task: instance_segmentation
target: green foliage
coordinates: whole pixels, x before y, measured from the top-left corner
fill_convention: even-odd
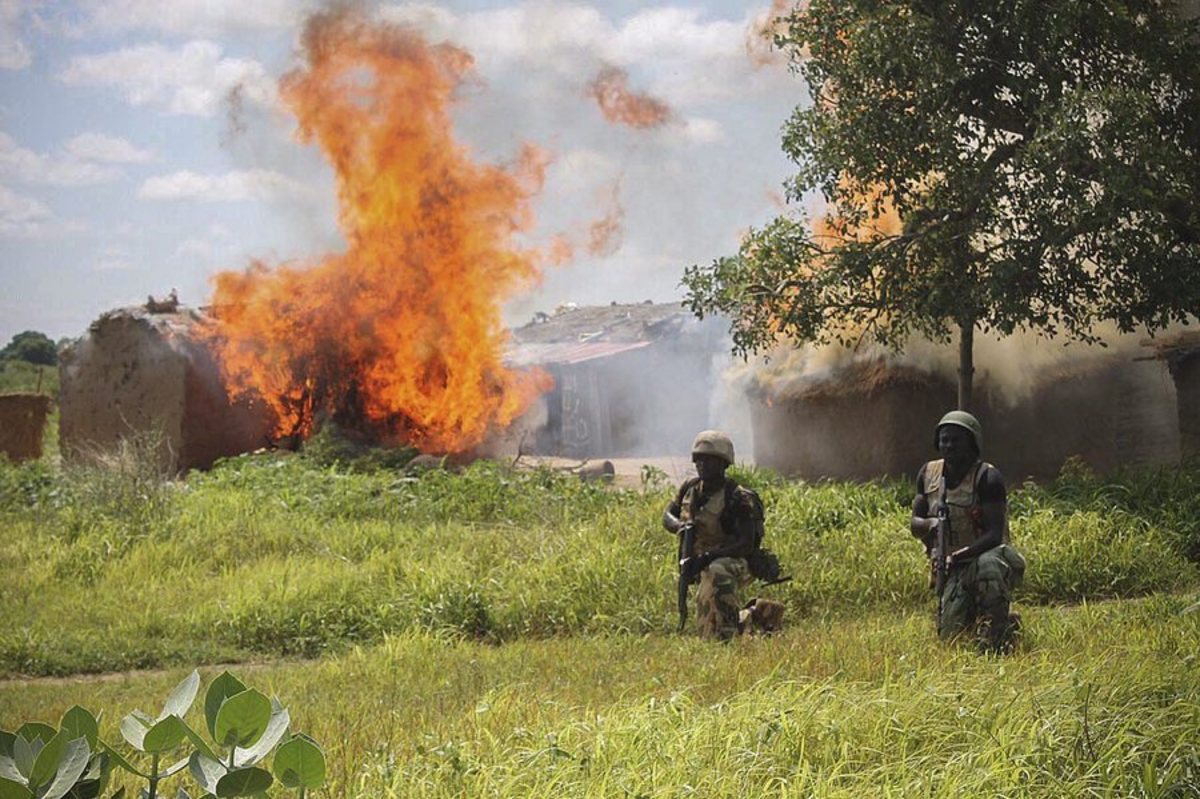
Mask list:
[[[673,542],[658,523],[675,487],[613,489],[547,470],[524,472],[481,461],[457,475],[448,471],[351,473],[294,456],[247,456],[181,482],[128,473],[123,478],[33,464],[0,466],[0,516],[7,534],[0,548],[0,605],[0,674],[64,674],[279,656],[318,657],[419,629],[443,638],[491,642],[594,634],[665,633],[672,625]],[[1018,602],[1056,603],[1133,596],[1196,585],[1200,478],[1194,466],[1099,477],[1073,467],[1052,484],[1017,487],[1011,495],[1013,541],[1031,562]],[[763,470],[737,469],[734,478],[757,489],[767,509],[767,542],[794,581],[765,590],[788,605],[793,616],[840,618],[882,607],[917,608],[930,604],[921,547],[907,532],[912,485],[898,480],[863,484],[795,483]]]
[[[123,738],[140,759],[150,758],[149,768],[136,766],[121,752],[100,739],[97,717],[78,705],[65,712],[59,731],[42,723],[25,723],[16,733],[0,732],[0,798],[45,799],[99,797],[108,785],[113,764],[148,783],[142,795],[151,799],[159,795],[160,783],[187,769],[209,798],[259,795],[275,782],[269,771],[258,766],[285,739],[276,767],[286,788],[298,788],[301,798],[307,789],[320,787],[324,780],[324,755],[318,744],[307,736],[289,736],[290,714],[279,703],[244,685],[227,671],[212,682],[205,699],[205,712],[217,744],[210,745],[184,721],[198,692],[201,678],[195,670],[173,689],[156,718],[136,710],[125,716],[119,727]],[[163,758],[182,753],[184,758],[164,767]],[[113,798],[125,795],[123,787]]]
[[[413,447],[388,448],[358,442],[345,435],[333,422],[329,421],[322,425],[303,445],[303,456],[318,466],[325,467],[337,467],[352,472],[372,472],[382,469],[400,469],[407,465],[419,452]]]
[[[25,331],[15,335],[9,343],[0,352],[0,360],[16,360],[42,366],[54,366],[57,362],[57,348],[54,342],[44,334],[34,331]]]
[[[255,682],[296,700],[296,720],[326,745],[325,786],[313,794],[361,799],[385,797],[540,796],[801,796],[828,799],[867,796],[1002,796],[1017,799],[1102,796],[1188,796],[1200,773],[1194,744],[1200,719],[1200,612],[1196,592],[1125,601],[1022,607],[1028,637],[1015,655],[997,660],[939,644],[927,609],[881,608],[840,618],[796,617],[781,635],[715,646],[686,637],[602,635],[514,641],[502,647],[413,631],[331,658],[254,665]],[[167,693],[181,675],[145,672],[113,679],[0,683],[0,718],[47,718],[73,702],[86,701],[114,720],[140,697]],[[285,789],[283,741],[269,766]]]
[[[807,85],[812,104],[798,107],[783,129],[783,148],[800,167],[788,190],[797,202],[819,189],[829,206],[816,234],[804,218],[782,217],[747,236],[738,255],[686,270],[687,301],[698,314],[719,312],[731,318],[735,348],[743,353],[772,347],[779,336],[803,342],[858,342],[864,337],[898,349],[913,334],[946,341],[955,330],[1008,334],[1025,327],[1091,341],[1096,320],[1113,319],[1122,331],[1186,321],[1200,304],[1200,212],[1192,198],[1200,194],[1200,64],[1194,56],[1200,22],[1182,22],[1175,3],[1119,0],[1098,6],[1081,0],[1023,1],[983,6],[965,1],[880,3],[867,0],[813,0],[798,7],[778,41]]]

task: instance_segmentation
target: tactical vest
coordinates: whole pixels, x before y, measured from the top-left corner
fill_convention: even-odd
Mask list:
[[[978,459],[968,470],[957,486],[947,489],[945,498],[950,524],[947,546],[949,551],[972,545],[985,535],[982,507],[978,495],[977,487],[979,476],[992,465]],[[924,494],[931,515],[935,515],[940,501],[944,478],[944,459],[927,462],[924,469]],[[1003,533],[1003,541],[1007,543],[1007,528]]]
[[[730,543],[730,538],[726,534],[721,520],[726,504],[726,493],[724,489],[716,491],[703,500],[701,494],[701,483],[697,480],[694,485],[687,490],[682,503],[681,512],[681,520],[694,522],[696,528],[695,545],[693,554],[719,549]]]

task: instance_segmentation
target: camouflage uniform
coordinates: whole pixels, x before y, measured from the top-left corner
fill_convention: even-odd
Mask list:
[[[729,640],[740,632],[739,615],[743,607],[738,592],[753,580],[747,560],[741,557],[719,557],[701,572],[696,600],[698,629],[701,637]],[[735,536],[732,530],[726,530],[726,523],[733,524],[740,513],[754,513],[740,487],[729,493],[734,507],[726,508],[727,492],[724,488],[716,491],[705,500],[701,496],[700,481],[692,481],[691,485],[686,484],[679,502],[682,521],[695,523],[696,529],[695,547],[690,556],[719,549],[728,545]]]
[[[1025,560],[1008,542],[1008,531],[1005,523],[1003,543],[950,570],[940,601],[937,632],[942,639],[948,640],[967,633],[978,621],[980,641],[999,646],[1009,634],[1011,591],[1021,583],[1025,569]],[[946,551],[951,552],[973,544],[984,536],[982,504],[979,494],[979,477],[994,466],[977,459],[957,486],[944,489],[950,525]],[[936,509],[940,503],[943,489],[943,459],[926,463],[922,471],[923,490],[929,509]]]

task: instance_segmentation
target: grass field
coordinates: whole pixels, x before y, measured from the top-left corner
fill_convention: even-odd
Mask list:
[[[349,468],[302,457],[242,457],[184,481],[163,483],[141,468],[135,452],[109,469],[0,466],[0,606],[0,728],[35,718],[53,722],[75,701],[102,712],[102,733],[116,741],[115,724],[132,708],[153,709],[194,665],[209,679],[228,661],[243,678],[289,703],[296,726],[324,742],[331,766],[326,796],[1200,796],[1200,470],[1194,466],[1101,479],[1073,467],[1052,485],[1016,487],[1010,499],[1014,541],[1031,563],[1018,600],[1027,631],[1016,655],[998,660],[936,642],[919,546],[906,532],[911,487],[902,483],[801,485],[756,471],[742,474],[767,500],[769,542],[796,579],[765,591],[789,605],[789,627],[782,635],[718,646],[674,634],[672,540],[657,524],[672,488],[652,481],[638,490],[614,491],[550,471],[516,472],[481,462],[461,474]]]

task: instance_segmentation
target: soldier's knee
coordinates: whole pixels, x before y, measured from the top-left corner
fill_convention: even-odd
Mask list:
[[[999,547],[980,554],[977,559],[976,566],[977,579],[980,583],[997,581],[1007,582],[1009,576],[1010,568],[1008,563],[1003,556]]]

